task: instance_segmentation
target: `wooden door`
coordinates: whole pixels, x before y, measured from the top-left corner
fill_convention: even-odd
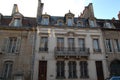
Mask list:
[[[96,66],[97,76],[97,80],[104,80],[103,69],[102,61],[96,61]]]
[[[46,80],[47,68],[47,61],[39,61],[39,71],[38,80]]]

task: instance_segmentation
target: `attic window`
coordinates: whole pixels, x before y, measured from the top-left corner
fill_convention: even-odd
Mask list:
[[[73,19],[70,17],[68,17],[67,24],[69,26],[73,26]]]
[[[94,20],[90,20],[90,27],[95,27],[95,25]]]
[[[77,22],[77,26],[79,27],[82,27],[82,22]]]
[[[111,24],[108,22],[106,22],[105,25],[105,27],[110,28],[112,28]]]
[[[49,18],[47,17],[43,17],[42,22],[41,21],[42,25],[48,25],[49,23]]]
[[[13,24],[13,26],[17,26],[15,27],[21,26],[21,23],[20,18],[15,18]]]
[[[58,23],[59,26],[62,26],[63,25],[63,21],[59,20]]]

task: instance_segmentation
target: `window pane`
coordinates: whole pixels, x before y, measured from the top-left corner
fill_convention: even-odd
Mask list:
[[[68,26],[73,26],[73,20],[72,19],[68,19]]]
[[[110,39],[106,39],[106,48],[108,52],[112,52],[112,45]]]
[[[76,62],[75,61],[71,61],[68,63],[69,69],[69,78],[77,78],[76,71]]]
[[[99,43],[98,39],[93,39],[93,48],[97,50],[99,49]]]
[[[40,44],[39,51],[48,51],[48,38],[46,37],[41,37]]]
[[[93,20],[90,20],[90,25],[91,27],[95,27],[94,22]]]
[[[79,77],[84,78],[88,78],[88,71],[87,62],[85,61],[81,61],[80,64],[80,70],[81,76]]]
[[[78,43],[80,48],[85,48],[85,40],[83,38],[79,38],[78,42],[80,43]]]
[[[120,45],[118,39],[115,39],[114,41],[115,45],[113,46],[115,46],[115,50],[119,52],[120,50]]]
[[[12,25],[19,27],[17,26],[21,26],[21,22],[19,18],[18,18],[14,20],[14,24]]]
[[[9,61],[7,61],[6,63],[5,61],[4,68],[4,73],[3,74],[5,75],[3,75],[5,79],[11,79],[12,69],[13,62]]]
[[[64,38],[57,38],[57,48],[62,49],[64,46]]]
[[[74,38],[68,38],[68,44],[69,50],[73,50],[74,48]]]
[[[42,24],[44,25],[48,25],[49,23],[49,18],[48,17],[44,17],[42,20]]]
[[[64,61],[57,61],[57,78],[64,78],[65,76],[64,77],[65,74],[64,70],[65,64],[64,66]]]

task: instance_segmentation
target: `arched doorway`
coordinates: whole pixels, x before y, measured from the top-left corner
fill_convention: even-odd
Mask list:
[[[113,76],[120,76],[120,60],[115,60],[111,62],[110,67],[110,75]]]

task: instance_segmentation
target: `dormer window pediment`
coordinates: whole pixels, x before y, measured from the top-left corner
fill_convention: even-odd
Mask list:
[[[73,26],[74,22],[74,14],[71,13],[69,9],[69,13],[65,14],[66,22],[67,26]]]
[[[49,18],[50,16],[46,13],[42,15],[42,17],[41,24],[44,25],[49,25]]]
[[[11,23],[10,22],[9,26],[19,27],[22,26],[22,14],[18,13],[16,13],[15,15],[14,13]]]

